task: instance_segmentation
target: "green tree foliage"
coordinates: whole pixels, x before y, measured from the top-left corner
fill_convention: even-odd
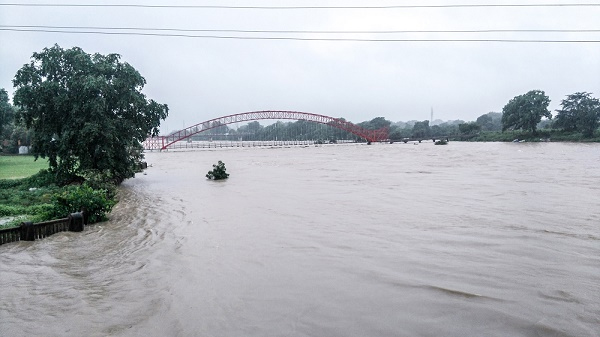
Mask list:
[[[248,131],[251,132],[256,132],[260,131],[263,127],[258,121],[252,121],[247,124]]]
[[[417,138],[427,138],[431,136],[431,129],[429,125],[429,120],[423,120],[425,121],[417,122],[415,123],[412,130],[412,137]]]
[[[476,123],[480,126],[482,131],[502,131],[502,113],[494,112],[489,112],[489,113],[482,115],[477,118]]]
[[[226,134],[230,131],[227,125],[222,125],[219,121],[215,121],[210,125],[208,126],[209,130],[207,130],[207,133],[211,135],[219,135]]]
[[[61,187],[54,185],[54,175],[46,170],[41,170],[40,172],[27,178],[18,179],[0,180],[0,216],[10,216],[16,218],[0,226],[1,227],[16,227],[23,221],[39,222],[67,217],[71,213],[77,212],[85,209],[88,215],[89,222],[93,223],[106,220],[108,214],[116,203],[114,197],[115,187],[108,184],[99,188],[87,184],[93,180],[88,180],[82,185],[69,185]]]
[[[33,133],[32,131],[21,125],[17,124],[13,122],[5,126],[3,138],[2,151],[6,153],[14,154],[18,153],[19,146],[30,146]]]
[[[448,137],[460,134],[459,133],[459,125],[465,123],[463,120],[454,120],[450,121],[439,123],[441,124],[431,126],[431,130],[432,134],[431,136],[438,137]]]
[[[83,170],[108,171],[116,183],[134,175],[136,164],[143,158],[141,143],[149,135],[157,135],[160,122],[167,117],[168,107],[147,98],[141,91],[146,82],[139,72],[127,63],[121,62],[118,54],[88,54],[78,47],[65,50],[56,45],[33,54],[31,62],[23,66],[17,73],[13,81],[15,87],[14,104],[20,108],[17,118],[34,131],[32,142],[34,156],[48,157],[51,170],[56,174],[59,181],[65,183],[77,178]]]
[[[502,131],[510,129],[521,129],[535,133],[537,125],[541,120],[542,117],[551,118],[553,117],[547,108],[550,102],[549,97],[545,95],[544,91],[536,90],[532,90],[523,95],[516,96],[507,103],[503,108],[502,123]]]
[[[474,134],[480,131],[481,130],[481,126],[475,122],[471,122],[467,123],[459,124],[459,130],[461,134]]]
[[[382,128],[389,127],[392,123],[393,122],[387,120],[383,117],[377,117],[373,119],[372,120],[359,123],[358,126],[360,126],[366,129],[373,130],[377,130]]]
[[[107,220],[107,215],[117,202],[109,197],[106,190],[96,190],[88,186],[82,185],[72,186],[65,186],[64,189],[52,196],[53,213],[48,217],[53,218],[59,218],[67,216],[72,213],[78,212],[84,210],[87,214],[90,223],[94,223]]]
[[[585,137],[591,137],[600,124],[600,101],[596,98],[592,98],[591,93],[583,92],[578,92],[567,96],[568,97],[561,102],[562,109],[558,110],[554,124],[555,127],[570,131],[581,131]]]
[[[0,148],[3,153],[16,154],[20,145],[30,146],[31,131],[29,131],[24,127],[15,123],[14,118],[17,109],[8,102],[8,94],[5,89],[0,89]]]
[[[411,135],[412,129],[411,129],[407,127],[403,128],[397,125],[392,125],[389,136],[391,140],[397,140],[395,141],[401,140],[404,138],[409,138]]]
[[[14,111],[13,108],[9,102],[8,94],[6,90],[2,88],[0,91],[0,135],[3,135],[4,133],[5,126],[12,123]]]
[[[217,164],[213,164],[213,170],[209,171],[206,175],[207,178],[213,180],[218,180],[227,179],[229,175],[226,171],[225,165],[222,161],[218,161],[218,163]]]

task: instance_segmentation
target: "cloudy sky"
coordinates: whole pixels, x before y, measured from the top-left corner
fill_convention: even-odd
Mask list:
[[[64,48],[79,47],[89,53],[118,53],[148,80],[143,92],[150,98],[170,106],[170,114],[162,129],[167,131],[225,115],[255,110],[296,110],[344,118],[357,123],[380,116],[393,121],[427,120],[433,107],[434,119],[471,121],[490,111],[499,111],[513,97],[534,89],[544,90],[552,101],[550,109],[557,109],[564,96],[581,90],[600,95],[600,2],[582,1],[462,1],[407,0],[335,1],[282,0],[208,1],[54,1],[28,1],[37,4],[100,4],[224,6],[401,6],[390,8],[301,8],[287,9],[259,8],[14,6],[0,0],[0,86],[13,94],[12,79],[19,68],[30,60],[31,54],[56,43]],[[526,5],[554,4],[553,6],[485,7],[453,6],[464,4],[491,5],[521,4]],[[52,33],[39,30],[74,31],[79,33]],[[224,37],[258,37],[267,39],[233,39]],[[594,6],[555,6],[561,4],[587,4]],[[472,32],[483,30],[514,30],[501,32]],[[146,30],[117,30],[113,28],[141,28]],[[227,30],[262,31],[268,32],[232,32]],[[580,42],[530,42],[543,40]],[[283,33],[274,31],[302,31],[298,33]],[[73,29],[59,29],[55,27],[80,27]],[[156,34],[164,36],[122,34]],[[93,31],[106,34],[86,34]]]

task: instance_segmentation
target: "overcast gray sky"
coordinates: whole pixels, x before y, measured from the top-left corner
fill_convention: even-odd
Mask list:
[[[557,109],[564,96],[579,91],[591,92],[600,98],[600,32],[399,33],[378,34],[373,31],[440,30],[549,30],[600,30],[600,6],[387,8],[381,9],[254,9],[95,7],[44,7],[0,6],[0,85],[12,94],[12,79],[19,68],[30,60],[32,54],[56,43],[65,48],[77,46],[89,53],[118,53],[148,80],[144,92],[148,97],[169,105],[170,113],[161,130],[166,131],[225,115],[256,110],[295,110],[345,118],[356,123],[381,116],[392,121],[425,120],[433,107],[434,119],[471,121],[490,111],[499,111],[513,97],[534,89],[544,90],[552,101],[550,109]],[[451,39],[582,40],[598,41],[590,43],[444,42],[383,42],[220,39],[189,37],[82,34],[8,31],[22,25],[40,26],[121,27],[175,29],[341,31],[365,31],[372,32],[347,34],[195,32],[154,31],[161,34],[273,37],[381,39]],[[104,4],[266,6],[367,6],[475,4],[600,4],[592,1],[448,1],[294,1],[126,1],[31,1],[47,4]],[[92,31],[82,28],[76,31]]]

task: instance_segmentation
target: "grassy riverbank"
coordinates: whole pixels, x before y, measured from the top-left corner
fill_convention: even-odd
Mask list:
[[[90,223],[106,220],[106,215],[116,203],[115,195],[116,191],[113,185],[92,179],[81,185],[58,186],[54,181],[55,175],[47,171],[48,164],[46,160],[34,160],[33,156],[0,156],[0,228],[14,227],[25,221],[37,222],[66,217],[69,214],[85,208],[88,213]]]
[[[30,177],[49,166],[47,160],[40,158],[36,161],[34,156],[26,155],[11,155],[9,156],[0,156],[0,228],[12,227],[18,224],[19,222],[29,218],[36,219],[35,213],[40,211],[44,206],[38,206],[48,204],[48,194],[53,189],[39,189],[28,186],[32,184],[25,179]]]
[[[39,158],[36,161],[33,156],[25,155],[21,155],[17,156],[0,156],[0,180],[7,179],[16,179],[29,177],[43,169],[48,168],[48,163],[46,159]]]
[[[48,182],[47,175],[39,174],[40,170],[47,168],[48,165],[46,160],[42,160],[34,161],[34,156],[0,156],[0,228],[13,227],[24,221],[39,221],[46,220],[45,214],[51,213],[52,205],[50,204],[51,196],[59,190],[57,186]]]

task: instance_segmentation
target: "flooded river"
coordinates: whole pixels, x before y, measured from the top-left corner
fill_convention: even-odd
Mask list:
[[[125,182],[109,222],[87,227],[84,233],[61,233],[39,241],[0,245],[0,336],[600,336],[600,144],[519,143],[454,143],[444,146],[403,144],[341,145],[282,148],[235,148],[147,154],[148,171]],[[231,176],[227,181],[206,181],[205,174],[218,159],[224,161]]]

